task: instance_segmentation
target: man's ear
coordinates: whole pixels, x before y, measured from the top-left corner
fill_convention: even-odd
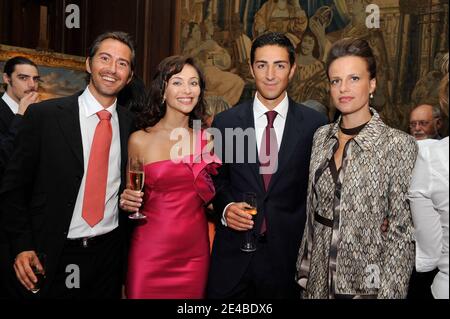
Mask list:
[[[88,57],[86,60],[85,64],[86,68],[86,70],[90,75],[91,73],[90,58]]]
[[[130,73],[130,75],[127,81],[127,84],[129,84],[133,77],[134,73],[132,70]]]
[[[292,80],[293,76],[294,76],[297,65],[295,62],[291,68],[289,75],[289,81]]]
[[[437,130],[441,129],[442,125],[442,120],[441,118],[437,118],[436,121],[436,128]]]
[[[249,66],[252,77],[255,78],[255,76],[253,70],[252,64],[249,62]]]
[[[3,73],[3,82],[8,85],[10,85],[10,77],[6,74],[8,73]]]

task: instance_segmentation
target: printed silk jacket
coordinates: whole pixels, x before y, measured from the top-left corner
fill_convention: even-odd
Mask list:
[[[304,298],[405,298],[415,258],[412,218],[407,197],[412,171],[418,151],[415,139],[405,133],[389,127],[383,123],[375,110],[371,108],[372,118],[360,132],[346,144],[341,170],[337,172],[337,183],[333,182],[328,165],[337,147],[338,125],[339,121],[319,128],[315,134],[311,158],[308,189],[307,220],[298,258],[296,280],[305,290],[302,294]],[[388,232],[382,233],[380,227],[386,217],[389,221]]]

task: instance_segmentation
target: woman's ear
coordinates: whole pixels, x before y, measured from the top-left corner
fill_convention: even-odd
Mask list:
[[[370,93],[374,93],[374,92],[376,88],[376,78],[374,78],[370,80],[369,87],[369,91]]]

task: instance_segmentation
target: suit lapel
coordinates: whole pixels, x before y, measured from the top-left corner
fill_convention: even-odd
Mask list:
[[[256,141],[255,128],[254,116],[253,111],[253,102],[249,101],[243,109],[240,116],[241,118],[242,128],[245,129],[251,128],[251,134],[250,139]],[[264,192],[264,186],[262,176],[259,172],[259,167],[258,150],[255,142],[255,148],[253,151],[256,156],[256,161],[249,162],[247,153],[246,157],[246,161],[245,161],[253,175],[256,182],[259,188]],[[250,150],[248,143],[245,148],[245,151],[250,153],[253,150]]]
[[[4,100],[0,98],[0,119],[3,123],[5,128],[9,128],[10,124],[14,117],[14,114]]]
[[[268,189],[267,194],[269,194],[274,185],[280,177],[285,169],[290,158],[294,152],[293,151],[299,142],[303,135],[302,125],[303,117],[300,112],[297,105],[291,100],[289,100],[289,104],[287,116],[281,144],[279,149],[278,156],[278,167],[276,173],[272,177],[270,181]]]
[[[78,100],[79,94],[72,96],[68,98],[68,104],[61,104],[58,106],[60,110],[58,119],[62,133],[66,139],[67,143],[70,145],[73,152],[75,156],[82,166],[84,168],[83,155],[83,150],[81,132],[79,116],[79,107]]]

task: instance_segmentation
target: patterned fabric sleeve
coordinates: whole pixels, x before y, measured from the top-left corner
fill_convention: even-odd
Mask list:
[[[410,276],[414,265],[415,253],[413,234],[413,225],[411,213],[407,198],[412,172],[418,151],[417,144],[414,138],[403,133],[394,133],[392,136],[392,141],[389,145],[390,149],[387,160],[390,165],[389,173],[390,185],[388,195],[389,204],[388,213],[389,226],[386,236],[386,241],[383,261],[380,270],[380,288],[378,294],[378,299],[395,299],[406,298]]]
[[[314,172],[315,166],[310,163],[310,167],[307,197],[307,218],[299,251],[296,266],[297,271],[295,278],[296,282],[304,289],[306,290],[310,264],[309,255],[311,253],[313,220],[312,203],[312,183]],[[313,143],[311,155],[311,162],[315,160],[317,157],[317,153],[322,149],[322,145],[324,141],[324,133],[329,126],[325,126],[318,129],[315,133],[313,139]]]

